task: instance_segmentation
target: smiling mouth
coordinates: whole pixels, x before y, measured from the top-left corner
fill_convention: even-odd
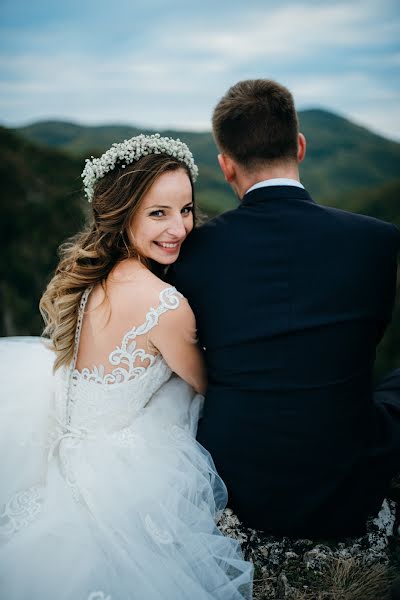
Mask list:
[[[173,249],[177,248],[180,244],[180,242],[171,243],[157,242],[153,242],[160,247],[167,249]]]

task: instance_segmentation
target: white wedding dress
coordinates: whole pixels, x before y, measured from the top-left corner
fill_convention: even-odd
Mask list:
[[[79,372],[75,366],[83,315],[90,289],[83,294],[79,312],[74,359],[70,367],[52,374],[54,356],[41,338],[4,339],[0,344],[0,599],[9,600],[231,600],[252,598],[252,564],[244,560],[238,542],[222,535],[215,524],[226,503],[226,488],[216,472],[210,455],[194,440],[202,399],[185,382],[173,374],[162,357],[147,355],[136,346],[135,338],[156,326],[161,314],[178,306],[180,295],[173,287],[161,291],[159,306],[149,310],[144,324],[129,331],[118,348],[109,356],[114,370],[106,376],[101,368]],[[137,367],[138,356],[147,360],[147,367]]]

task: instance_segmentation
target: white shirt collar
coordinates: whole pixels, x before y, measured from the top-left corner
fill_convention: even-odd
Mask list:
[[[274,179],[269,179],[261,181],[255,184],[249,188],[246,192],[246,194],[249,192],[259,188],[271,186],[291,186],[298,187],[304,189],[304,187],[299,181],[291,179],[285,178],[272,178]]]

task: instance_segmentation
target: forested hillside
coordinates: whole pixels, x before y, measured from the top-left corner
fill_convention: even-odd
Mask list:
[[[2,185],[2,198],[0,228],[2,247],[0,263],[0,296],[1,318],[0,335],[29,334],[39,334],[42,328],[41,318],[38,312],[37,304],[46,282],[57,261],[57,248],[62,240],[73,234],[81,225],[83,220],[80,177],[81,161],[54,150],[38,147],[9,131],[0,127],[0,174]]]

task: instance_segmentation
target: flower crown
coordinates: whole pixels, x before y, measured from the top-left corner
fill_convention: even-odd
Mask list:
[[[161,137],[157,132],[156,134],[148,135],[141,134],[121,143],[115,143],[103,154],[98,158],[85,159],[85,166],[81,176],[83,180],[85,194],[91,203],[94,193],[94,188],[96,181],[102,178],[105,174],[114,169],[117,163],[123,163],[122,168],[131,163],[138,160],[142,157],[151,154],[167,154],[186,164],[191,174],[193,181],[197,180],[198,168],[194,162],[193,156],[187,145],[178,138]]]

